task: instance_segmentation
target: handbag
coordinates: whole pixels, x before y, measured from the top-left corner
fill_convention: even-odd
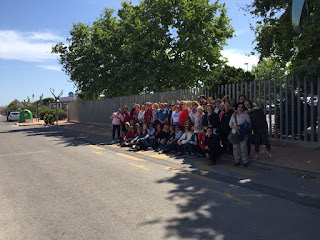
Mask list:
[[[231,130],[228,136],[228,141],[232,144],[238,144],[240,141],[239,132],[237,131],[234,133],[233,134]],[[238,125],[236,115],[235,118],[236,125]]]

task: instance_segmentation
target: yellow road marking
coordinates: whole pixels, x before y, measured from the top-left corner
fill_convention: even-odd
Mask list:
[[[141,165],[132,163],[128,163],[131,165],[145,170],[151,170],[144,165],[142,163]]]
[[[240,168],[231,166],[223,165],[218,165],[218,167],[224,168],[229,170],[230,171],[244,175],[252,176],[256,176],[259,174],[256,172],[251,170],[245,169]]]
[[[225,197],[239,202],[242,203],[249,205],[250,205],[250,202],[245,200],[243,200],[231,194],[230,189],[226,189],[223,193],[212,189],[206,188],[205,189],[216,194],[221,195]]]
[[[146,151],[137,151],[134,153],[143,154],[147,154],[151,152]]]
[[[95,153],[99,155],[103,155],[103,153],[101,152],[92,151]]]
[[[117,145],[107,145],[114,148],[119,148],[119,146]]]
[[[101,150],[104,150],[104,148],[94,145],[88,145],[89,147]]]
[[[165,154],[153,154],[155,155],[150,155],[150,157],[152,157],[160,159],[166,159],[170,157]]]
[[[118,156],[124,157],[132,160],[139,161],[146,161],[146,160],[139,158],[129,155],[121,153],[117,153]]]
[[[216,172],[209,166],[208,165],[208,161],[198,161],[196,162],[195,163],[195,164],[199,169],[211,172]]]
[[[221,182],[210,178],[195,174],[192,173],[188,171],[183,170],[170,167],[166,167],[166,170],[177,173],[189,176],[195,178],[205,181],[213,183],[221,183]]]

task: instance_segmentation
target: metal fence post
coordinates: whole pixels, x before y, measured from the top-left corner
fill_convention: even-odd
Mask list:
[[[291,140],[295,140],[295,131],[294,126],[295,126],[294,109],[294,81],[292,77],[291,80]]]
[[[275,121],[274,128],[275,134],[275,138],[279,137],[278,136],[278,128],[277,130],[278,126],[277,113],[278,104],[277,95],[277,81],[278,80],[274,79],[274,98],[275,106],[274,111]]]
[[[310,100],[311,106],[310,113],[311,129],[311,137],[310,141],[313,142],[314,142],[314,126],[315,128],[314,123],[314,86],[312,80],[310,83],[310,88],[311,96],[310,94],[311,99]]]
[[[307,82],[305,77],[304,79],[304,98],[303,96],[304,102],[304,142],[308,141],[307,140],[307,134],[308,136],[307,131]]]
[[[283,98],[282,83],[282,78],[280,78],[280,139],[284,138],[283,137],[283,101],[284,103]]]
[[[301,139],[301,97],[300,86],[300,82],[298,78],[297,83],[297,92],[298,90],[297,95],[297,121],[298,137],[299,142]]]
[[[270,124],[269,129],[269,136],[272,137],[272,111],[271,96],[271,79],[269,79],[268,89],[269,93],[269,100],[268,98],[269,104],[269,126]]]
[[[319,104],[320,98],[320,76],[318,77],[317,88],[317,104],[318,120],[318,142],[320,142],[320,102]]]
[[[286,139],[288,139],[289,132],[288,119],[289,121],[288,116],[288,77],[286,77],[285,88],[285,100],[286,98],[285,105],[285,125],[286,135]]]

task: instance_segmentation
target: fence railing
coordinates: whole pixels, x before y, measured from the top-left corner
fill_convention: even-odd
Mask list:
[[[238,99],[241,94],[245,95],[260,108],[264,111],[269,128],[269,136],[274,138],[281,139],[304,141],[320,142],[320,106],[318,102],[320,90],[320,78],[313,82],[302,81],[287,79],[260,81],[233,84],[219,85],[215,93],[211,92],[204,88],[196,88],[172,91],[120,97],[97,100],[74,102],[69,103],[68,117],[70,121],[104,124],[109,123],[111,114],[117,109],[127,105],[131,108],[134,103],[153,102],[165,102],[170,103],[179,100],[198,100],[200,95],[217,97],[221,97],[227,94],[229,95],[228,100],[232,99]]]

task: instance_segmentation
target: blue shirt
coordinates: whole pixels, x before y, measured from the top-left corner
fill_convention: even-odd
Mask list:
[[[169,114],[169,113],[168,109],[164,108],[163,111],[159,110],[158,113],[158,119],[162,120],[160,121],[165,121]]]

